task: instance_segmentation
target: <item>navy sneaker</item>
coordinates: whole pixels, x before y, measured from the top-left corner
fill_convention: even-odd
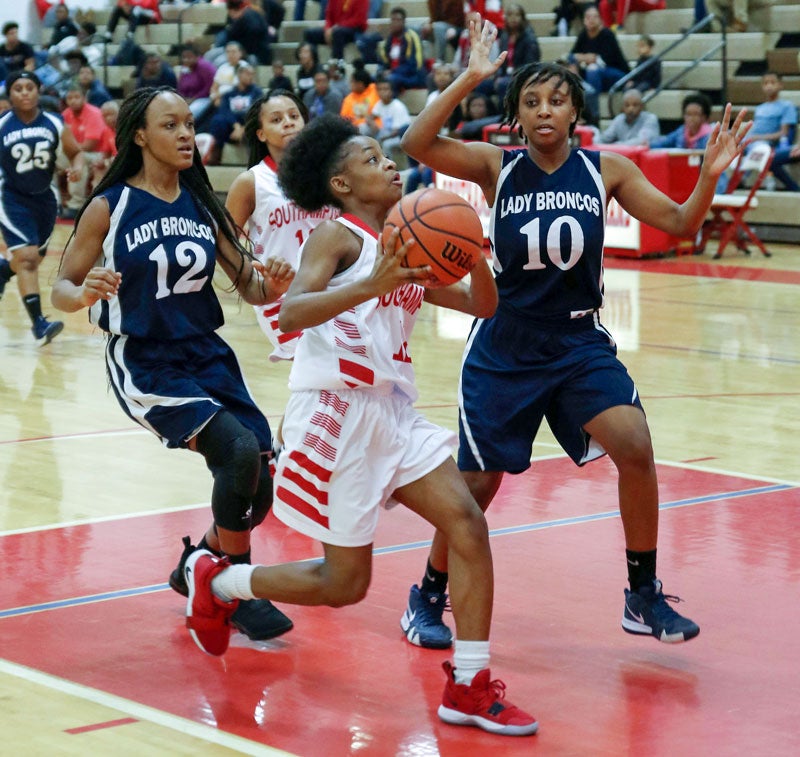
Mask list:
[[[410,591],[408,606],[403,615],[400,622],[401,627],[408,641],[412,644],[426,648],[437,649],[448,649],[452,644],[452,632],[442,620],[444,609],[449,609],[447,593],[423,592],[415,584]]]
[[[699,634],[699,626],[691,620],[680,615],[670,606],[669,602],[681,602],[680,598],[662,593],[662,582],[655,578],[652,584],[641,587],[636,591],[625,589],[625,606],[622,621],[622,627],[627,633],[650,635],[665,643],[678,643],[690,640]]]
[[[229,623],[252,640],[262,641],[274,638],[287,632],[293,628],[293,622],[282,612],[267,600],[257,599],[253,600],[240,600],[236,609],[230,617]],[[182,538],[184,549],[177,566],[169,576],[169,586],[175,591],[183,596],[189,597],[189,589],[185,576],[185,566],[188,558],[199,548],[191,544],[191,540],[188,535]]]
[[[63,322],[57,321],[50,322],[43,316],[38,316],[32,327],[32,333],[39,346],[44,346],[50,342],[63,330],[64,326]]]

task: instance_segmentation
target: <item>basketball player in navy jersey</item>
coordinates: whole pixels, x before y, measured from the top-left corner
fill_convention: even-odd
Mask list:
[[[249,394],[233,350],[215,333],[223,324],[223,314],[211,281],[218,263],[243,299],[250,304],[267,303],[284,293],[294,273],[289,265],[276,258],[257,263],[240,244],[231,218],[213,191],[195,145],[194,121],[186,102],[169,88],[144,88],[125,99],[120,109],[117,136],[118,155],[78,216],[75,231],[67,245],[52,296],[53,305],[67,313],[89,307],[91,321],[107,332],[106,363],[111,386],[124,412],[171,448],[186,448],[202,453],[215,481],[211,501],[214,521],[200,545],[241,564],[250,561],[250,531],[266,517],[272,502],[272,484],[265,458],[271,450],[271,429]],[[291,621],[267,601],[242,602],[230,622],[252,639],[269,639],[292,628]]]
[[[289,199],[310,212],[332,205],[341,209],[343,215],[318,225],[303,247],[297,275],[281,307],[280,326],[283,331],[304,330],[296,347],[284,424],[285,448],[277,462],[275,515],[288,525],[322,542],[325,559],[268,566],[232,566],[199,549],[188,558],[185,571],[191,594],[187,607],[187,624],[197,645],[209,654],[222,655],[228,647],[227,616],[240,600],[261,597],[305,605],[345,606],[362,600],[370,584],[374,535],[380,510],[400,503],[448,533],[453,569],[452,605],[459,636],[452,663],[444,662],[447,679],[438,717],[450,724],[476,726],[496,734],[523,736],[537,732],[536,718],[503,699],[503,684],[490,678],[489,649],[493,586],[491,556],[485,519],[468,491],[451,455],[455,435],[427,421],[412,407],[417,395],[407,342],[423,300],[485,318],[495,310],[497,293],[486,260],[479,260],[469,280],[440,289],[422,289],[431,272],[428,267],[404,268],[401,263],[409,244],[399,246],[397,231],[384,250],[379,240],[389,210],[401,197],[403,184],[394,162],[382,154],[379,143],[339,116],[325,115],[313,119],[291,142],[279,167],[279,181]]]
[[[412,157],[442,173],[479,184],[491,209],[490,242],[500,301],[495,316],[475,322],[468,339],[461,377],[459,466],[474,497],[486,511],[506,472],[519,474],[529,468],[533,440],[544,417],[561,445],[578,466],[607,453],[618,470],[620,511],[624,528],[630,588],[626,590],[622,626],[627,632],[652,635],[664,642],[684,642],[700,633],[697,624],[673,611],[656,576],[658,488],[650,434],[635,385],[617,357],[614,340],[600,323],[599,311],[603,304],[602,261],[606,204],[613,197],[633,217],[676,236],[691,237],[700,227],[709,208],[719,176],[741,151],[749,125],[743,125],[744,110],[731,122],[730,104],[709,139],[698,183],[685,203],[679,205],[655,188],[631,160],[616,153],[571,149],[570,140],[584,102],[580,80],[558,64],[530,64],[517,69],[507,92],[504,120],[523,137],[526,147],[508,151],[487,143],[464,143],[438,135],[454,107],[481,82],[492,77],[504,61],[504,53],[492,62],[489,51],[497,33],[491,24],[470,23],[471,53],[467,70],[418,116],[403,138],[403,147]],[[441,616],[447,582],[447,557],[441,533],[436,533],[423,583],[413,587],[401,624],[411,642],[423,646],[448,647],[451,635]]]
[[[63,322],[49,320],[42,314],[38,269],[45,254],[57,217],[57,191],[53,183],[57,152],[60,147],[71,161],[69,179],[76,180],[79,175],[83,157],[71,131],[58,116],[44,111],[39,106],[40,79],[34,73],[22,70],[10,74],[5,84],[13,108],[0,116],[0,228],[11,256],[11,261],[0,255],[0,298],[11,277],[16,275],[19,292],[32,324],[32,332],[39,345],[47,344],[63,330]]]

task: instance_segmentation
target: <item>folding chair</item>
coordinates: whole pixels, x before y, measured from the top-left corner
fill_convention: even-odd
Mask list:
[[[747,244],[748,238],[767,258],[771,255],[747,223],[745,217],[749,210],[758,206],[757,193],[769,172],[774,152],[767,142],[757,142],[752,144],[748,152],[738,160],[725,193],[714,195],[710,211],[713,217],[704,225],[699,248],[704,249],[709,238],[715,234],[719,234],[719,245],[714,259],[720,258],[724,250],[732,240],[744,254],[750,254]],[[755,173],[755,178],[747,194],[734,194],[747,173]]]

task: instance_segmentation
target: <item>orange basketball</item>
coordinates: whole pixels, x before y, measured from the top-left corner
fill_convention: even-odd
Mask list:
[[[484,236],[481,222],[476,212],[466,200],[454,193],[434,188],[424,188],[404,196],[391,210],[386,221],[382,236],[384,244],[395,227],[400,229],[400,242],[405,243],[409,239],[415,239],[406,256],[406,266],[411,267],[430,265],[433,282],[430,287],[445,287],[461,279],[474,267],[482,253]]]

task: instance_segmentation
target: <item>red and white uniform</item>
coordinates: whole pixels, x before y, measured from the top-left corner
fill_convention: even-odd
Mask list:
[[[262,261],[271,256],[283,258],[296,269],[299,263],[300,249],[313,229],[324,220],[337,218],[339,211],[331,206],[315,212],[304,211],[286,198],[279,186],[277,176],[277,165],[268,155],[263,161],[249,169],[254,174],[255,192],[255,208],[248,221],[248,236],[253,246],[255,256]],[[275,361],[284,359],[291,360],[301,332],[283,333],[278,327],[278,315],[283,298],[266,305],[254,306],[258,322],[274,347],[270,360]]]
[[[409,283],[390,293],[358,305],[324,323],[305,330],[297,345],[288,385],[292,393],[285,411],[283,426],[284,449],[277,464],[273,512],[282,522],[324,543],[350,547],[363,546],[372,543],[380,508],[395,504],[391,495],[397,488],[421,479],[451,456],[456,435],[427,421],[412,406],[417,397],[412,364],[406,347],[424,296],[423,287]],[[350,215],[337,220],[362,238],[362,250],[357,262],[331,279],[328,290],[351,284],[371,274],[378,251],[378,235]]]

